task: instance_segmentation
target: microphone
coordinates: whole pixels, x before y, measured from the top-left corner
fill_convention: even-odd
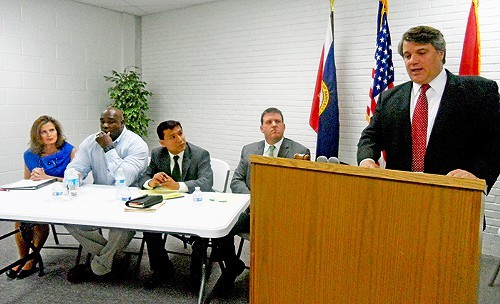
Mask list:
[[[337,157],[333,157],[333,156],[327,159],[329,160],[326,162],[330,163],[335,164],[340,164],[340,162],[338,158]]]
[[[328,159],[324,156],[318,156],[316,160],[316,162],[323,163],[327,163],[328,161]]]

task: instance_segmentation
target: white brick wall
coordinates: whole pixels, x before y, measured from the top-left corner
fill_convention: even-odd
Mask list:
[[[277,106],[284,112],[288,136],[315,150],[315,134],[307,125],[320,48],[323,42],[328,18],[328,0],[265,1],[225,0],[197,7],[143,17],[142,33],[137,34],[136,17],[63,0],[0,0],[0,184],[22,176],[22,153],[27,147],[29,129],[34,119],[43,114],[53,115],[60,120],[70,141],[76,145],[88,134],[97,130],[99,114],[108,102],[106,90],[108,84],[102,78],[110,71],[143,62],[144,78],[153,92],[151,117],[156,120],[150,128],[149,147],[158,146],[155,130],[157,124],[166,119],[179,119],[183,124],[188,140],[208,149],[213,156],[227,160],[234,171],[243,144],[262,139],[259,129],[259,115],[266,107]],[[361,130],[366,126],[364,115],[367,102],[374,48],[377,0],[336,1],[335,23],[337,71],[341,119],[340,159],[355,165],[356,146]],[[409,27],[420,24],[429,24],[442,30],[448,43],[447,69],[457,72],[470,0],[434,1],[390,1],[389,20],[394,47],[398,44],[401,34]],[[483,76],[500,82],[500,61],[498,44],[500,13],[494,0],[481,0],[480,5]],[[500,255],[499,238],[493,238],[492,233],[500,224],[500,183],[486,199],[486,214],[490,225],[483,239],[483,253]],[[396,83],[408,80],[401,58],[395,53]],[[134,49],[142,34],[143,56]]]
[[[0,164],[0,185],[22,177],[24,164],[22,156],[29,140],[29,131],[34,120],[41,115],[46,114],[53,116],[61,121],[65,134],[70,142],[77,146],[85,137],[99,129],[99,115],[109,102],[106,91],[110,83],[105,81],[103,76],[109,74],[112,69],[121,70],[126,66],[135,64],[135,17],[133,16],[65,0],[38,0],[34,1],[0,0]]]
[[[262,139],[259,129],[259,115],[268,106],[276,106],[283,111],[287,128],[286,135],[302,143],[315,152],[315,134],[307,125],[320,49],[323,42],[328,18],[328,0],[266,1],[225,0],[197,7],[143,17],[142,32],[144,78],[155,95],[151,100],[151,115],[155,122],[151,125],[149,142],[151,147],[158,145],[155,128],[158,123],[169,118],[182,121],[188,140],[209,150],[213,156],[224,159],[230,163],[232,170],[237,166],[242,145]],[[355,165],[356,145],[362,130],[366,125],[365,114],[371,78],[375,40],[377,0],[335,1],[335,41],[341,129],[340,140],[340,159]],[[447,40],[447,68],[457,74],[470,0],[430,1],[402,1],[390,1],[389,20],[393,43],[397,85],[408,80],[403,63],[396,50],[401,34],[411,26],[426,24],[439,28]],[[494,0],[482,0],[480,4],[480,15],[482,46],[482,75],[500,82],[500,62],[498,40],[500,25],[500,13]],[[483,240],[483,253],[500,255],[499,239],[491,235],[500,225],[500,191],[498,185],[486,199],[486,213],[489,225]]]

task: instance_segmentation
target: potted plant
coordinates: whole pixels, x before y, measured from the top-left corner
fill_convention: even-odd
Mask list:
[[[150,120],[147,115],[149,107],[147,97],[152,95],[152,92],[148,91],[145,87],[147,83],[141,80],[141,74],[135,71],[136,67],[126,67],[122,73],[113,70],[111,76],[104,76],[105,80],[115,83],[115,85],[108,88],[108,93],[112,102],[111,106],[118,108],[123,112],[124,116],[125,124],[127,128],[140,136],[147,137],[147,131]]]

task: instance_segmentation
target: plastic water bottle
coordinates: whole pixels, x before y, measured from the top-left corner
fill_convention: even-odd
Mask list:
[[[200,187],[195,187],[195,191],[192,194],[193,200],[193,204],[196,206],[200,206],[202,204],[203,200],[203,193],[200,189]]]
[[[56,201],[61,201],[63,198],[65,189],[62,183],[58,182],[55,182],[52,187],[51,191],[53,200]]]
[[[66,179],[69,196],[71,198],[75,198],[78,196],[79,182],[79,177],[78,172],[73,168],[69,168],[66,174]]]
[[[124,203],[130,199],[130,192],[126,184],[126,178],[122,168],[118,168],[115,178],[116,198],[119,201]]]

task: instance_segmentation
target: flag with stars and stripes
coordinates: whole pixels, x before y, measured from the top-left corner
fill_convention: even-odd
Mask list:
[[[378,16],[377,21],[377,37],[374,68],[372,70],[372,75],[373,83],[369,93],[370,98],[370,102],[367,107],[366,118],[368,122],[375,111],[377,104],[377,99],[381,92],[394,86],[394,68],[392,60],[392,53],[390,32],[387,18],[388,6],[388,0],[379,0]]]

